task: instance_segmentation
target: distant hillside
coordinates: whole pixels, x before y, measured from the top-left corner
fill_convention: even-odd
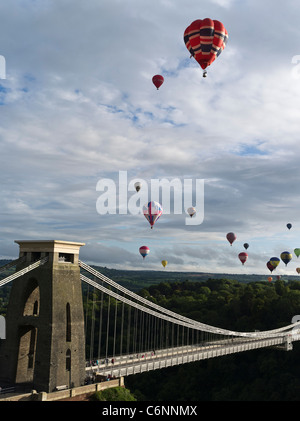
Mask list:
[[[7,260],[3,259],[2,261],[0,258],[0,267],[5,265],[11,262],[13,260]]]
[[[13,267],[11,267],[0,273],[0,279],[3,279],[8,276],[14,273],[15,272],[15,268]],[[11,262],[13,260],[6,260],[2,259],[4,260],[0,260],[0,268]]]
[[[254,274],[250,275],[218,273],[190,272],[172,272],[165,270],[160,271],[144,270],[123,270],[111,269],[104,267],[92,265],[93,268],[132,291],[138,291],[143,288],[158,284],[162,282],[177,282],[175,281],[183,282],[189,280],[194,282],[199,281],[203,282],[209,279],[228,279],[246,283],[258,281],[267,281],[268,275],[258,275]],[[7,271],[0,273],[0,280],[14,272],[14,268],[12,268]],[[287,281],[290,280],[297,280],[297,276],[284,276],[283,279]],[[0,267],[10,262],[12,260],[0,260]],[[276,275],[273,274],[273,279],[276,280]]]
[[[132,270],[123,270],[109,269],[105,267],[95,266],[91,266],[95,269],[128,289],[136,291],[162,282],[177,282],[175,281],[183,282],[187,280],[195,282],[199,281],[204,282],[209,279],[229,279],[244,283],[260,281],[267,282],[268,274],[264,275],[259,275],[253,274],[249,275],[233,274],[229,274],[223,273],[219,274],[215,273],[193,272],[169,272],[165,270],[160,271]],[[297,276],[284,276],[283,280],[297,280]],[[276,280],[276,276],[273,275],[273,279]]]

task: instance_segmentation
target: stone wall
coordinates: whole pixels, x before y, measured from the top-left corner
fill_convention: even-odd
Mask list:
[[[50,393],[42,392],[38,393],[35,391],[30,392],[32,393],[15,395],[15,394],[0,395],[0,402],[3,401],[52,401],[63,400],[77,396],[94,393],[94,392],[106,389],[108,388],[121,386],[124,387],[124,381],[123,377],[117,379],[95,383],[83,386],[70,389],[67,389]]]

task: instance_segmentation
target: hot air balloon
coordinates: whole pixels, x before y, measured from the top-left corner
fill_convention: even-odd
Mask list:
[[[297,273],[300,274],[300,268],[298,268],[300,267],[296,268]]]
[[[157,89],[158,90],[161,85],[162,85],[164,81],[164,77],[160,75],[155,75],[154,77],[153,75],[152,81],[155,86]]]
[[[268,281],[271,282],[273,278],[272,277],[268,277]]]
[[[232,244],[236,239],[236,235],[232,232],[231,232],[227,234],[226,237],[230,244],[232,245]]]
[[[268,268],[271,272],[272,274],[272,272],[275,268],[271,262],[269,260],[266,265],[267,265]]]
[[[135,188],[138,193],[141,188],[142,184],[141,182],[140,182],[136,182],[134,185]]]
[[[139,249],[140,254],[142,255],[143,259],[150,253],[150,249],[146,246],[141,246]]]
[[[290,252],[286,251],[284,252],[282,252],[280,256],[282,261],[287,265],[290,261],[292,258],[292,254]]]
[[[297,257],[298,258],[300,254],[300,248],[296,248],[295,247],[294,252]]]
[[[248,243],[244,243],[244,245],[243,245],[246,250],[248,249],[249,245]]]
[[[280,259],[276,257],[272,257],[270,260],[270,262],[274,268],[275,270],[276,268],[280,262]]]
[[[163,267],[167,267],[166,266],[168,262],[166,260],[162,260],[161,263],[163,266]]]
[[[143,206],[143,212],[145,217],[149,222],[152,230],[154,224],[159,218],[161,215],[163,211],[162,207],[158,202],[152,201]]]
[[[288,229],[290,230],[292,226],[292,224],[290,223],[288,223],[287,226]]]
[[[243,265],[244,265],[244,264],[246,261],[248,257],[248,254],[244,252],[241,252],[238,256]]]
[[[192,217],[194,217],[192,216],[196,213],[196,209],[193,207],[189,207],[187,210],[187,211],[191,218]]]
[[[184,31],[184,42],[190,53],[204,70],[203,74],[203,78],[207,76],[207,72],[205,69],[212,64],[215,59],[219,56],[224,49],[228,39],[228,35],[227,31],[222,23],[216,20],[208,18],[201,20],[199,19],[192,22]]]

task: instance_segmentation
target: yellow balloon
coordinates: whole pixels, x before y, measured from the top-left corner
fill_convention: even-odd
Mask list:
[[[161,260],[163,261],[161,262],[164,267],[166,267],[167,263],[169,263],[165,260]]]

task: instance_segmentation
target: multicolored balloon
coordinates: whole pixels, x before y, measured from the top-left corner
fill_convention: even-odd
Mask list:
[[[143,259],[150,253],[150,249],[146,246],[141,246],[139,249],[140,254],[142,255]]]
[[[274,268],[275,270],[276,268],[279,264],[280,263],[280,259],[276,257],[272,257],[270,260],[270,262]]]
[[[227,234],[226,237],[229,242],[231,245],[231,247],[234,241],[235,241],[237,237],[236,236],[233,232],[231,232]]]
[[[163,266],[164,267],[166,267],[168,263],[166,260],[162,260],[161,263]]]
[[[154,77],[153,75],[152,81],[155,86],[157,89],[158,90],[161,85],[162,85],[164,81],[164,77],[161,75],[155,75]]]
[[[228,35],[227,31],[222,23],[216,20],[208,18],[201,20],[199,19],[192,22],[184,31],[184,42],[190,53],[204,70],[213,63],[216,58],[221,54],[225,47],[228,39]],[[205,70],[202,77],[206,77],[207,73]]]
[[[268,268],[271,272],[272,274],[272,272],[275,268],[271,262],[269,260],[266,265],[267,265]]]
[[[243,264],[247,261],[248,255],[248,254],[244,252],[240,252],[238,256],[243,265],[245,265]]]
[[[144,215],[150,224],[152,230],[154,224],[159,218],[161,215],[163,211],[162,207],[158,202],[154,201],[150,201],[148,204],[144,205],[143,210]]]
[[[292,258],[292,254],[290,252],[286,251],[284,252],[282,252],[280,256],[282,261],[287,265],[290,261]]]

